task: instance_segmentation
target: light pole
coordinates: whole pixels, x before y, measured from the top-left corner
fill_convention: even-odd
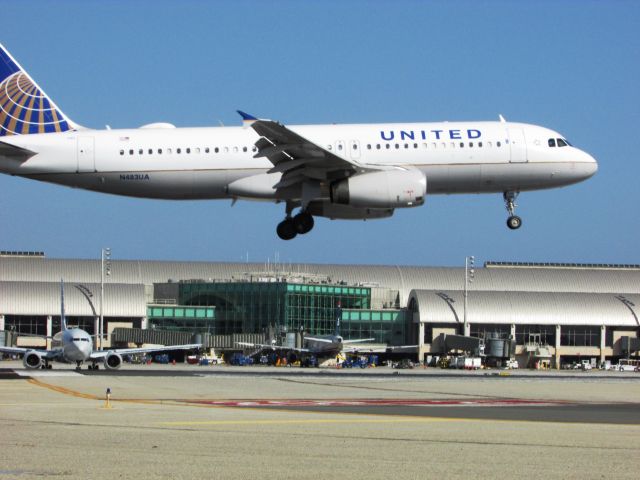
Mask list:
[[[464,331],[463,333],[465,336],[469,336],[470,330],[467,318],[467,306],[468,288],[473,281],[475,272],[474,265],[475,260],[474,256],[466,256],[465,259],[465,271],[464,294],[464,305],[463,309],[464,327]]]
[[[99,326],[100,350],[104,349],[103,348],[104,322],[104,307],[103,309],[104,301],[104,290],[105,274],[110,277],[111,271],[111,251],[109,247],[101,249],[101,282],[100,305],[100,319]]]
[[[95,348],[98,349],[98,341],[97,332],[99,328],[99,318],[96,312],[96,310],[92,300],[93,296],[93,292],[89,288],[81,284],[77,284],[73,286],[80,291],[82,295],[86,298],[91,308],[93,314],[94,320],[94,334],[95,332],[94,338]]]

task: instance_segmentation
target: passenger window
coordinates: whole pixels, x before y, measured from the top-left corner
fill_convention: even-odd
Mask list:
[[[399,144],[395,144],[395,148],[398,149],[400,148],[400,145]]]
[[[177,154],[180,154],[181,152],[181,148],[177,148],[176,151]]]
[[[168,154],[172,154],[172,149],[170,148],[168,148],[167,151]]]
[[[390,145],[388,142],[386,145],[386,149],[390,149]]]
[[[338,150],[339,150],[341,151],[343,147],[343,146],[342,144],[338,144]]]
[[[410,148],[409,147],[409,146],[406,142],[404,145],[405,150],[406,149]]]
[[[257,147],[254,146],[252,149],[253,152],[257,152]]]
[[[371,144],[367,144],[367,149],[370,150],[371,150],[372,147]]]
[[[432,148],[435,149],[437,148],[437,143],[433,142],[432,144]]]
[[[224,151],[225,153],[229,153],[229,147],[224,147]]]
[[[196,154],[200,154],[201,152],[201,151],[200,147],[196,147],[198,148],[195,148],[195,152]]]
[[[469,142],[469,146],[470,148],[473,147],[474,143],[473,145],[473,142]]]
[[[464,144],[465,146],[464,142],[460,142],[460,148],[464,148]]]
[[[158,149],[158,154],[162,154],[162,149]]]
[[[210,153],[210,148],[208,147],[205,148],[205,153],[208,153],[206,154]]]
[[[186,148],[186,153],[189,154],[191,153],[191,149],[190,148]]]
[[[120,150],[120,155],[124,155],[124,150]]]
[[[138,153],[141,155],[143,154],[143,149],[139,149]]]
[[[567,146],[567,143],[562,139],[557,139],[557,146],[559,147],[563,147]]]
[[[380,144],[376,144],[376,149],[380,150],[379,149],[381,148]]]
[[[332,146],[330,145],[329,144],[327,148],[330,152],[332,150]]]
[[[497,141],[496,144],[497,147],[501,147],[501,142],[499,141]]]
[[[483,144],[482,142],[478,142],[478,147],[481,148],[482,148]]]
[[[215,147],[214,151],[215,153],[219,153],[219,148],[217,147]]]
[[[148,154],[151,155],[153,154],[153,150],[152,149],[148,149]]]
[[[247,147],[245,147],[247,146],[243,147],[243,152],[247,152]]]
[[[358,147],[357,144],[352,144],[352,148],[353,150],[357,150]]]
[[[551,138],[548,141],[548,146],[551,147],[556,147],[555,139]]]

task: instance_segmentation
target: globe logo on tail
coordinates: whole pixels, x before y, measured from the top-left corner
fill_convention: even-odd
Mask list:
[[[0,83],[0,136],[18,135],[57,132],[63,132],[71,129],[67,120],[24,72],[18,71],[9,76]]]

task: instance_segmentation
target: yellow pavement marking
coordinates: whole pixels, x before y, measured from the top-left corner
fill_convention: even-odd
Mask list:
[[[79,392],[63,387],[58,386],[46,383],[41,381],[34,378],[29,378],[28,382],[36,386],[42,387],[64,394],[73,396],[79,398],[94,400],[100,400],[101,398],[96,395]]]

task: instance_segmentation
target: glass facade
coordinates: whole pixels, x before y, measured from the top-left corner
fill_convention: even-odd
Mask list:
[[[375,338],[374,343],[385,343],[393,345],[406,344],[406,320],[405,311],[401,310],[342,310],[342,333],[345,338]]]
[[[187,282],[179,284],[178,301],[182,307],[195,306],[215,308],[215,317],[211,323],[210,334],[258,333],[269,333],[270,329],[274,331],[298,332],[302,330],[308,335],[326,335],[335,333],[336,317],[341,316],[341,334],[345,339],[358,338],[375,338],[375,342],[400,344],[405,343],[406,330],[404,310],[371,310],[371,288],[356,286],[278,282]],[[149,307],[166,309],[166,306]]]
[[[215,309],[212,307],[179,306],[156,305],[151,305],[147,307],[147,315],[149,322],[150,328],[154,328],[166,330],[186,332],[213,333],[215,329]]]
[[[543,345],[555,345],[556,328],[552,325],[516,325],[516,341],[518,345],[534,344]]]
[[[592,326],[568,326],[561,328],[560,343],[563,346],[599,346],[601,333],[600,327]]]

